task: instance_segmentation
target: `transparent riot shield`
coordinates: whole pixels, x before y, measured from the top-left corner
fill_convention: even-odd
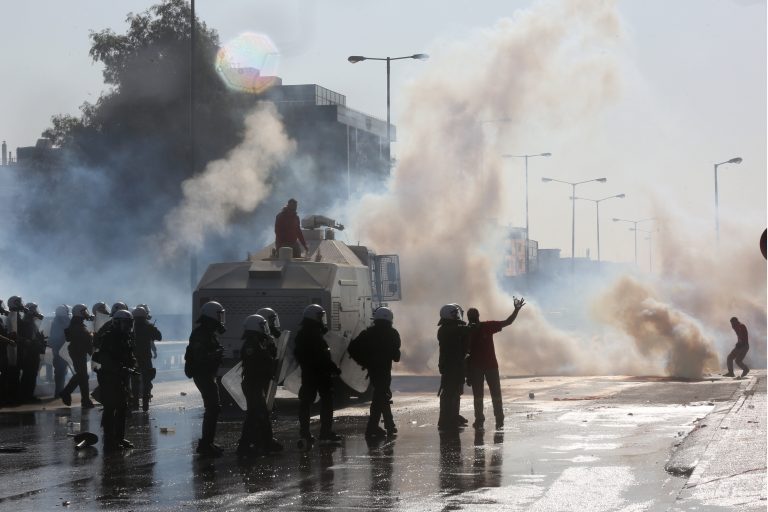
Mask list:
[[[238,362],[234,367],[222,376],[221,381],[222,385],[234,400],[237,405],[244,411],[247,410],[247,405],[245,396],[242,389],[242,362]]]
[[[277,367],[274,375],[270,382],[266,398],[267,410],[272,411],[275,396],[279,381],[282,382],[285,378],[285,373],[283,370],[288,342],[290,335],[290,331],[287,330],[282,332],[276,343],[277,353]]]
[[[70,341],[66,341],[62,346],[58,352],[58,356],[65,361],[73,375],[76,373],[74,369],[73,362],[69,352]]]

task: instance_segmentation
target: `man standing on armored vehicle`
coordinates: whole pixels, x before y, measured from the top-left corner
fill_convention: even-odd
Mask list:
[[[460,415],[460,397],[463,393],[466,358],[469,347],[469,337],[471,328],[463,321],[463,310],[456,304],[446,304],[441,308],[437,336],[439,343],[439,369],[441,376],[440,390],[438,394],[440,398],[440,410],[438,424],[438,429],[445,432],[453,432],[465,426],[469,422]]]
[[[276,251],[283,247],[289,247],[293,249],[293,257],[297,258],[301,257],[301,249],[299,243],[308,253],[308,247],[301,230],[299,218],[297,214],[297,201],[291,198],[281,212],[276,216],[275,223],[275,234],[276,238],[275,245]]]
[[[330,350],[324,337],[328,330],[325,324],[325,311],[320,305],[312,304],[304,309],[302,322],[296,336],[294,355],[301,369],[301,386],[299,392],[300,405],[299,412],[300,436],[300,447],[311,447],[314,441],[309,429],[310,419],[310,410],[319,392],[320,398],[320,418],[321,424],[320,441],[339,442],[342,438],[332,431],[333,413],[333,399],[332,378],[341,374],[340,370],[331,359]]]

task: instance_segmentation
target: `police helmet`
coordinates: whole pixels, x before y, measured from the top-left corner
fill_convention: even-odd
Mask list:
[[[93,317],[88,310],[87,306],[83,304],[77,304],[72,307],[72,316],[75,317],[82,318],[86,320],[92,320]]]
[[[114,325],[116,325],[118,329],[124,332],[130,331],[133,325],[133,316],[130,311],[126,310],[116,310],[112,318]]]
[[[96,313],[100,313],[105,315],[109,315],[109,310],[105,302],[98,302],[93,305],[92,309],[94,316]]]
[[[129,309],[127,305],[123,302],[118,301],[113,304],[111,309],[110,312],[110,316],[114,317],[115,313],[120,310],[129,311]]]
[[[137,306],[137,307],[133,309],[132,314],[135,320],[136,319],[141,318],[148,319],[149,317],[147,310],[143,307],[141,306]]]
[[[325,323],[325,316],[326,312],[320,305],[316,304],[311,304],[306,307],[303,312],[303,318],[306,319],[315,321],[319,323]]]
[[[209,301],[202,306],[200,310],[200,318],[205,317],[213,320],[219,322],[222,326],[225,325],[225,310],[223,306],[219,303],[215,301]]]
[[[380,320],[385,321],[393,324],[393,312],[387,307],[382,306],[376,309],[373,314],[373,321]]]
[[[266,335],[270,335],[268,323],[266,319],[262,316],[258,314],[254,314],[247,317],[244,322],[244,331],[247,332],[251,331],[260,333]]]
[[[15,311],[17,312],[21,312],[25,311],[25,309],[22,298],[19,296],[11,296],[8,300],[8,307],[11,312]]]
[[[266,307],[258,310],[256,314],[260,315],[266,319],[271,327],[278,329],[280,329],[280,324],[278,315],[272,308]]]
[[[463,317],[463,311],[459,305],[455,303],[450,303],[452,304],[447,304],[441,307],[440,312],[440,321],[437,325],[442,325],[446,321],[462,321]]]
[[[64,304],[57,306],[55,310],[55,316],[58,317],[69,317],[70,313],[70,309],[68,305]]]
[[[35,318],[42,319],[45,317],[39,312],[39,308],[37,304],[33,302],[29,302],[24,306],[27,313],[32,315]]]

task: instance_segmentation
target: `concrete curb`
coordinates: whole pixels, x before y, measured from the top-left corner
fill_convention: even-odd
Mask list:
[[[699,484],[703,476],[708,469],[711,461],[705,456],[713,442],[716,442],[721,427],[725,426],[727,427],[733,417],[743,406],[747,399],[754,395],[754,390],[761,377],[751,378],[746,387],[742,390],[741,395],[728,410],[723,417],[714,430],[715,432],[703,450],[701,458],[696,465],[691,475],[681,491],[694,488]]]

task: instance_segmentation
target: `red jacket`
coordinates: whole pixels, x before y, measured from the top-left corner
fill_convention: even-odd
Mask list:
[[[306,243],[301,230],[299,218],[295,211],[289,209],[285,206],[280,213],[276,216],[275,223],[276,248],[288,246],[293,246],[297,239],[306,249]]]

